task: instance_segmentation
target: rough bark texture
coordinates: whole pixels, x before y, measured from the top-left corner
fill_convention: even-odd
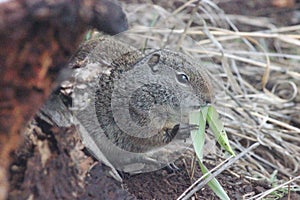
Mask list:
[[[125,15],[120,7],[114,3],[104,0],[32,0],[28,1],[22,0],[11,0],[0,4],[0,7],[0,78],[0,170],[0,199],[6,198],[9,185],[8,180],[8,169],[12,159],[12,154],[23,141],[21,134],[25,125],[28,121],[47,98],[51,91],[58,84],[57,79],[58,72],[64,67],[69,57],[74,51],[83,37],[83,35],[88,28],[96,28],[108,33],[113,34],[126,30],[127,24]],[[40,170],[50,167],[53,177],[61,177],[56,173],[70,174],[70,180],[65,180],[76,185],[73,175],[77,173],[66,166],[59,167],[65,169],[57,173],[55,170],[57,166],[56,159],[52,159],[53,163],[43,163]],[[28,169],[31,164],[35,163],[34,159],[44,160],[35,155],[33,159],[28,161]],[[40,178],[38,174],[34,174],[28,177]],[[58,159],[65,159],[62,154]],[[40,173],[32,171],[27,173]],[[60,138],[56,140],[60,144]],[[63,190],[63,187],[55,187]],[[43,190],[37,190],[40,192],[46,192]],[[64,196],[56,196],[59,198]]]
[[[108,176],[108,169],[100,163],[96,162],[91,157],[86,155],[86,151],[76,130],[76,127],[72,126],[65,128],[59,128],[54,125],[48,123],[42,119],[36,116],[27,127],[25,133],[25,141],[16,153],[15,158],[11,167],[10,188],[8,199],[16,200],[23,199],[106,199],[135,199],[129,193],[123,190],[118,182]]]

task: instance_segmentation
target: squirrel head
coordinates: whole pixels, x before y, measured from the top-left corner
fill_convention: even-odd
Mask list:
[[[174,52],[166,49],[161,49],[147,53],[130,66],[118,66],[118,69],[112,71],[113,83],[111,103],[113,112],[115,117],[120,118],[124,126],[133,122],[137,125],[142,127],[147,126],[154,129],[152,131],[145,131],[145,135],[166,128],[172,128],[179,125],[188,123],[188,114],[193,111],[200,110],[200,108],[212,102],[212,88],[206,70],[191,58],[181,53]]]
[[[184,54],[165,49],[161,49],[150,53],[145,56],[135,64],[136,68],[146,65],[141,71],[147,76],[152,78],[152,82],[160,85],[163,87],[173,91],[174,95],[178,98],[183,108],[197,109],[213,102],[213,91],[211,83],[209,79],[207,70],[199,63],[198,63],[192,58]],[[144,70],[148,67],[148,70]]]

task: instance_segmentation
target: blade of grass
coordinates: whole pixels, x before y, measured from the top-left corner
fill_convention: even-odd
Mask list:
[[[208,107],[207,120],[210,128],[214,134],[216,139],[221,146],[228,152],[232,155],[235,156],[235,154],[231,148],[229,142],[227,135],[222,122],[220,121],[218,112],[216,110],[213,106],[210,106]]]
[[[203,150],[205,139],[205,133],[206,121],[208,109],[208,107],[203,107],[200,112],[192,112],[189,116],[189,118],[190,124],[194,124],[199,126],[198,130],[195,130],[191,131],[191,136],[193,143],[194,149],[199,160],[200,158],[201,162],[203,158]]]
[[[190,124],[194,124],[199,126],[198,130],[191,131],[191,135],[193,143],[194,149],[198,158],[198,162],[201,170],[205,177],[206,179],[209,175],[208,170],[202,162],[203,157],[203,153],[205,138],[205,134],[206,120],[209,116],[207,115],[209,107],[203,107],[200,112],[194,112],[190,113],[189,118],[189,122]],[[206,184],[208,184],[208,185],[212,190],[220,199],[224,200],[228,200],[229,198],[225,191],[216,178],[214,178]]]
[[[217,180],[218,179],[214,178],[206,184],[208,184],[208,185],[219,198],[223,200],[227,200],[231,199],[229,197],[223,188]],[[202,172],[204,174],[208,173],[208,171],[209,171],[201,161],[198,162]],[[205,176],[207,177],[206,178],[210,176],[210,174],[209,174]]]

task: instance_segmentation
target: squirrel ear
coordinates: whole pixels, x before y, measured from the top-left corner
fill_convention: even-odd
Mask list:
[[[158,68],[157,64],[159,63],[160,59],[160,54],[156,53],[152,54],[148,61],[147,62],[147,63],[152,70],[154,72],[158,72]]]

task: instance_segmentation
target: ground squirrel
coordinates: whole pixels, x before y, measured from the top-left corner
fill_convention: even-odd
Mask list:
[[[189,56],[166,49],[153,49],[139,50],[108,36],[101,36],[83,43],[70,61],[71,68],[75,69],[73,83],[73,102],[86,97],[84,109],[77,109],[76,116],[88,133],[82,135],[84,141],[86,137],[90,138],[87,145],[95,155],[96,145],[112,164],[120,169],[123,164],[137,157],[144,158],[148,152],[166,145],[175,139],[185,139],[189,136],[188,113],[196,110],[212,101],[212,87],[206,71],[202,66]],[[122,152],[134,153],[130,156]],[[81,104],[76,102],[74,107]]]

